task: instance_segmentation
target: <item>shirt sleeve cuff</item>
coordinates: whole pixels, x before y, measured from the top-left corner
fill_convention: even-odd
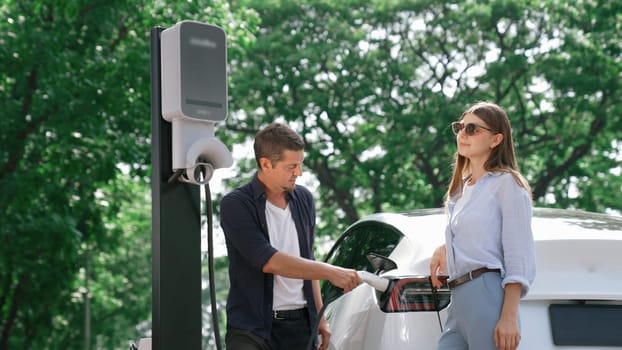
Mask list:
[[[506,285],[510,283],[518,283],[522,285],[521,298],[523,298],[528,292],[530,287],[530,283],[529,282],[526,278],[519,276],[506,276],[502,281],[502,288],[505,288]]]

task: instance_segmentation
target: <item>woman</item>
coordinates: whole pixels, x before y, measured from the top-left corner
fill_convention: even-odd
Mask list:
[[[445,328],[439,340],[438,350],[451,349],[485,350],[489,349],[512,350],[518,347],[520,340],[518,309],[520,299],[527,293],[535,275],[535,256],[531,225],[531,195],[529,186],[519,171],[516,162],[509,120],[504,110],[494,103],[479,102],[467,109],[457,122],[452,123],[452,131],[456,134],[457,150],[452,178],[448,189],[446,207],[448,215],[448,224],[446,230],[446,244],[436,249],[429,264],[434,287],[442,286],[436,275],[448,273],[452,299]]]

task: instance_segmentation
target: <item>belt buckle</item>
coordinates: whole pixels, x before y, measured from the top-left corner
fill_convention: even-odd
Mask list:
[[[285,318],[279,317],[278,314],[278,310],[273,310],[273,318],[276,320],[285,320]]]
[[[469,271],[468,275],[469,279],[469,281],[472,281],[474,279],[473,276],[473,271]]]

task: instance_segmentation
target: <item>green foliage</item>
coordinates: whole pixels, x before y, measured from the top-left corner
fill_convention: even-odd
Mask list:
[[[455,146],[448,126],[471,102],[488,99],[505,107],[511,119],[520,166],[532,185],[537,204],[600,211],[621,210],[622,192],[620,129],[622,125],[621,3],[613,1],[500,0],[479,1],[361,0],[119,1],[19,1],[4,0],[0,5],[0,140],[0,343],[0,349],[78,349],[92,347],[122,349],[149,330],[150,289],[149,208],[150,119],[149,32],[156,26],[167,27],[185,18],[220,25],[228,34],[230,118],[216,132],[227,145],[247,143],[260,128],[275,120],[287,121],[303,135],[307,144],[306,165],[318,182],[319,234],[335,236],[360,216],[372,212],[442,206]],[[251,155],[235,164],[237,175],[227,182],[229,188],[248,180],[256,167]],[[218,302],[225,303],[226,270],[217,270]],[[86,304],[91,314],[91,334],[84,334]],[[204,326],[209,333],[209,310],[205,310]]]
[[[31,0],[27,1],[3,1],[0,6],[0,108],[3,112],[0,124],[0,207],[3,214],[0,218],[0,349],[86,349],[97,346],[109,349],[127,349],[130,341],[149,331],[150,303],[150,211],[148,197],[150,150],[150,30],[157,26],[169,26],[183,19],[191,19],[221,25],[228,33],[230,60],[241,60],[253,39],[245,26],[256,22],[253,12],[242,8],[232,12],[226,1],[192,2],[157,1],[61,1]],[[120,168],[129,168],[128,175],[121,176]]]
[[[303,135],[307,144],[306,163],[319,182],[320,233],[335,235],[361,216],[371,212],[442,206],[455,149],[453,136],[448,127],[470,103],[487,99],[506,108],[512,122],[520,165],[532,185],[537,204],[601,211],[620,208],[620,149],[617,143],[621,121],[620,5],[604,1],[599,3],[514,0],[478,1],[405,1],[314,1],[280,2],[248,1],[263,19],[257,41],[249,53],[253,60],[245,63],[231,79],[232,109],[238,111],[226,122],[231,134],[252,138],[255,131],[274,120],[287,121]],[[597,183],[614,190],[605,192]]]

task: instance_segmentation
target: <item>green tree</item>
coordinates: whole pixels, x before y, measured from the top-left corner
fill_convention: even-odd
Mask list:
[[[128,175],[120,173],[118,177],[96,192],[95,197],[98,204],[103,208],[110,208],[105,213],[104,224],[109,236],[104,245],[82,242],[78,250],[81,261],[78,262],[79,268],[71,286],[67,290],[70,294],[70,305],[63,305],[62,313],[53,315],[51,325],[51,336],[43,342],[38,343],[34,348],[58,349],[63,348],[80,348],[84,341],[93,342],[94,348],[115,349],[128,349],[130,340],[138,337],[150,328],[148,322],[151,311],[151,244],[150,195],[148,186],[144,183],[131,179]]]
[[[437,1],[415,0],[394,1],[332,0],[269,1],[246,1],[263,18],[257,40],[248,55],[254,59],[240,63],[230,81],[232,117],[226,123],[237,143],[252,137],[255,131],[273,120],[284,120],[301,132],[307,144],[305,164],[319,181],[321,232],[335,235],[365,213],[442,206],[455,147],[449,126],[469,104],[479,100],[491,100],[506,108],[512,121],[520,165],[533,187],[536,204],[604,211],[608,208],[620,209],[622,180],[619,175],[621,108],[620,76],[622,69],[620,35],[621,4],[607,1],[563,3],[545,0]],[[249,175],[254,164],[242,163],[241,173]]]
[[[147,202],[150,155],[150,30],[156,26],[167,27],[181,20],[190,19],[221,25],[228,34],[230,59],[240,60],[252,38],[246,28],[255,21],[253,13],[242,9],[232,12],[226,1],[183,2],[171,1],[91,1],[3,0],[0,6],[0,108],[3,112],[0,122],[0,260],[0,349],[88,349],[97,345],[107,348],[128,349],[128,341],[140,337],[139,321],[148,321],[150,317],[149,207]],[[120,166],[129,168],[128,175],[120,176]]]
[[[148,187],[149,177],[149,30],[157,25],[167,27],[185,18],[221,25],[228,34],[230,116],[219,132],[229,145],[249,141],[257,130],[273,120],[285,120],[303,134],[308,145],[306,165],[319,181],[320,234],[335,235],[362,215],[372,212],[441,206],[455,146],[448,126],[470,102],[487,99],[506,107],[512,120],[518,156],[539,204],[593,210],[620,209],[622,182],[620,174],[621,80],[621,4],[612,1],[494,0],[488,1],[370,0],[248,0],[230,1],[91,1],[3,0],[0,6],[0,102],[3,113],[0,129],[0,349],[78,349],[96,346],[126,349],[128,340],[138,338],[149,325]],[[228,182],[231,187],[253,172],[253,159],[239,162],[239,177]],[[216,281],[224,284],[222,271]]]

